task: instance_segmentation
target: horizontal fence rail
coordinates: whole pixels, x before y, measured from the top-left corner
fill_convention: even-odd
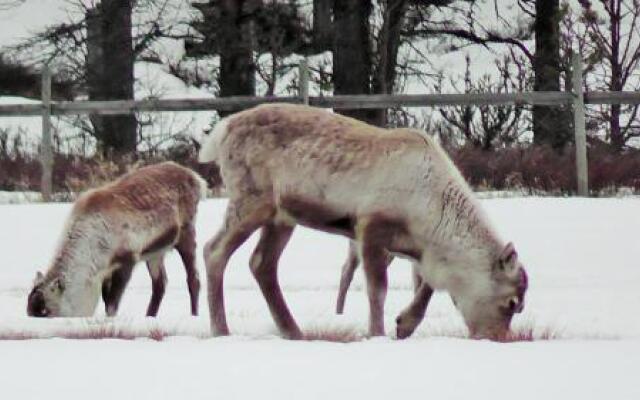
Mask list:
[[[500,105],[517,104],[540,105],[565,105],[573,103],[575,95],[571,92],[529,92],[523,93],[443,94],[405,95],[350,95],[319,97],[309,96],[307,104],[318,107],[340,109],[370,109],[404,107],[425,107],[475,105]],[[141,112],[198,111],[231,111],[266,103],[304,103],[304,99],[298,96],[280,97],[252,97],[239,96],[232,97],[205,99],[156,99],[101,101],[52,101],[50,105],[51,115],[74,115],[91,114],[104,115],[127,114]],[[584,92],[584,104],[640,104],[640,92],[624,91],[620,92]],[[20,116],[42,116],[44,106],[40,104],[17,104],[13,105],[0,105],[0,117]]]
[[[0,117],[39,116],[43,119],[43,135],[41,154],[43,172],[41,185],[44,200],[48,199],[51,193],[52,160],[50,116],[95,114],[104,115],[130,114],[140,112],[221,111],[232,111],[247,108],[265,103],[286,103],[307,104],[318,107],[337,109],[384,109],[402,107],[479,106],[516,104],[521,105],[567,105],[573,107],[576,150],[576,161],[578,192],[580,196],[588,196],[588,184],[584,104],[640,104],[640,92],[623,91],[617,92],[583,92],[582,83],[582,62],[577,52],[572,58],[573,79],[571,91],[559,92],[489,93],[454,94],[374,95],[356,95],[318,96],[312,97],[308,95],[309,73],[306,60],[299,64],[299,95],[286,97],[232,97],[201,99],[158,99],[99,101],[52,101],[50,97],[51,83],[50,74],[46,66],[43,71],[42,104],[18,104],[0,105]]]

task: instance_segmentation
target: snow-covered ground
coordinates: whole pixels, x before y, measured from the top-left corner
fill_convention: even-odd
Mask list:
[[[93,319],[39,320],[25,317],[26,296],[36,270],[46,268],[70,204],[0,205],[0,336],[50,336],[59,333],[123,332],[123,336],[164,332],[171,335],[161,340],[77,340],[54,338],[0,342],[0,398],[40,399],[46,396],[100,399],[119,397],[132,398],[367,398],[374,399],[411,398],[457,399],[482,398],[639,399],[640,395],[637,373],[640,362],[640,248],[637,233],[640,226],[640,202],[636,199],[512,198],[482,200],[503,237],[514,241],[531,279],[525,311],[514,320],[515,329],[532,328],[538,337],[551,334],[552,339],[502,344],[464,339],[464,325],[447,296],[439,293],[433,300],[426,319],[412,338],[401,342],[393,339],[394,318],[411,297],[409,266],[401,261],[391,268],[391,285],[386,308],[387,338],[362,340],[345,344],[320,341],[291,342],[280,338],[246,263],[257,238],[253,238],[231,259],[226,280],[227,311],[232,337],[209,338],[205,290],[201,298],[201,317],[190,317],[183,269],[174,253],[168,259],[169,288],[157,319],[143,318],[151,287],[144,267],[140,265],[123,300],[119,317],[107,319],[101,309]],[[363,337],[366,331],[367,309],[362,279],[358,274],[342,317],[333,314],[340,265],[348,247],[345,239],[298,228],[281,261],[281,282],[291,310],[305,332],[336,334],[354,332]],[[202,202],[197,224],[200,245],[211,237],[221,222],[225,199]]]

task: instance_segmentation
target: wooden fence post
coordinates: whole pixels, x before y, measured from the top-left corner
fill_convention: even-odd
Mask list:
[[[308,68],[307,59],[303,58],[300,62],[299,67],[299,96],[301,97],[303,104],[308,105],[309,103],[309,72]]]
[[[579,196],[589,196],[588,177],[587,149],[586,142],[585,113],[585,109],[583,91],[583,76],[581,55],[575,51],[572,57],[572,69],[573,103],[574,121],[575,137],[576,157],[577,191]]]
[[[43,201],[47,202],[51,200],[52,190],[52,178],[53,156],[52,146],[51,127],[51,73],[48,66],[44,66],[42,72],[42,85],[41,89],[42,105],[42,139],[40,152],[42,172],[41,179],[41,192]]]

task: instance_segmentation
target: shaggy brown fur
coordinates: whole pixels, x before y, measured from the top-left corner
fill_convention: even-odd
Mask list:
[[[87,192],[79,197],[72,210],[60,246],[46,275],[38,279],[29,299],[28,314],[35,316],[74,316],[92,314],[97,300],[96,288],[101,291],[108,316],[116,314],[122,294],[130,278],[133,267],[138,261],[146,261],[152,281],[152,296],[147,312],[151,317],[156,315],[166,287],[166,274],[163,261],[164,254],[174,248],[178,251],[185,266],[193,316],[198,313],[198,298],[200,283],[195,264],[195,218],[199,200],[206,192],[206,184],[195,172],[171,162],[165,162],[136,170],[107,185]],[[43,289],[50,285],[56,281],[62,289],[54,292]]]

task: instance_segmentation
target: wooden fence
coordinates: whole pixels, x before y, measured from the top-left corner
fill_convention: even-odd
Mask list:
[[[583,77],[580,57],[575,55],[572,63],[573,73],[572,90],[564,92],[488,93],[470,94],[381,95],[350,95],[319,97],[313,97],[308,94],[308,72],[306,62],[300,64],[300,87],[299,96],[283,97],[231,97],[207,99],[161,99],[98,101],[51,101],[51,76],[46,67],[42,75],[42,104],[30,104],[0,105],[0,117],[9,116],[42,116],[42,144],[41,148],[42,174],[41,188],[44,201],[50,200],[52,186],[51,181],[52,171],[51,117],[62,115],[78,115],[87,114],[110,115],[143,112],[189,111],[230,111],[241,108],[245,108],[264,103],[276,103],[280,102],[306,104],[319,107],[338,109],[373,109],[403,107],[422,107],[468,105],[499,105],[516,104],[539,105],[573,105],[576,150],[577,192],[579,196],[588,196],[588,183],[585,120],[585,104],[640,104],[640,92],[595,92],[583,93]]]

